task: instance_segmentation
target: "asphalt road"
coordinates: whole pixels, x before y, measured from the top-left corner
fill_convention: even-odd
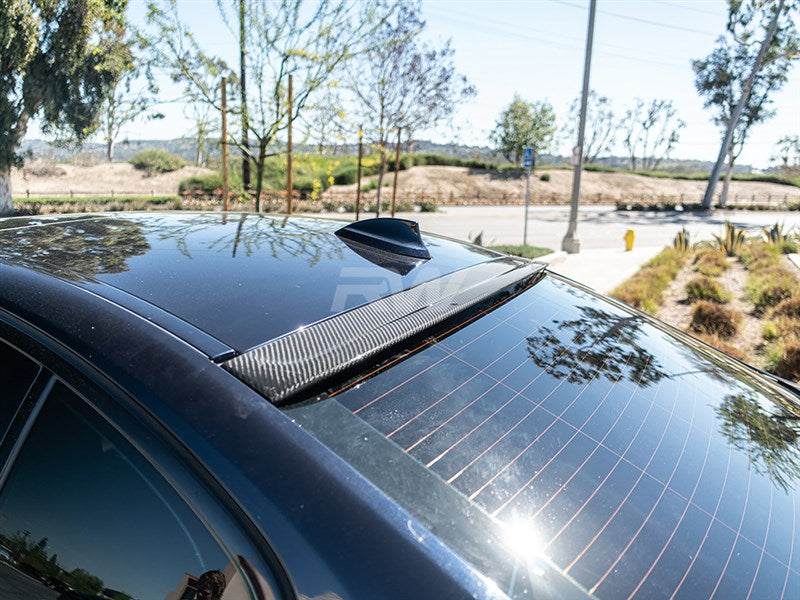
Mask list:
[[[676,233],[684,226],[689,231],[693,242],[712,238],[713,234],[721,232],[724,222],[728,220],[754,234],[760,234],[762,228],[781,221],[787,227],[800,226],[800,211],[785,212],[769,211],[729,211],[715,210],[707,214],[675,212],[624,212],[605,206],[585,206],[579,210],[578,233],[582,250],[624,248],[623,236],[629,228],[635,231],[635,246],[662,247],[671,243]],[[483,231],[483,244],[522,244],[524,211],[521,206],[489,206],[485,207],[442,207],[438,213],[418,213],[397,215],[419,221],[422,230],[460,239],[468,239]],[[567,228],[569,207],[531,207],[528,226],[528,244],[559,250]]]
[[[0,563],[0,600],[54,600],[58,598],[60,594],[50,589],[32,578],[21,573],[15,569],[4,563]]]

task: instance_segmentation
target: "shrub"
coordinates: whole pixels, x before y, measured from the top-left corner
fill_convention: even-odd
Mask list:
[[[438,207],[434,202],[428,201],[421,201],[417,203],[417,207],[418,206],[421,212],[438,212]]]
[[[171,172],[179,169],[186,165],[186,162],[180,157],[161,149],[145,149],[130,158],[128,162],[136,169],[145,171],[149,175],[153,175],[159,173]]]
[[[704,301],[701,301],[696,304],[692,314],[691,325],[691,329],[698,333],[713,335],[723,338],[729,338],[736,334],[741,318],[741,314],[736,311],[725,308],[713,303]]]
[[[764,242],[751,242],[742,247],[739,253],[739,257],[746,269],[753,271],[779,264],[779,251],[776,247]]]
[[[693,302],[700,300],[707,300],[719,304],[723,304],[729,301],[731,296],[716,279],[701,275],[690,280],[686,285],[685,289],[689,300]]]
[[[791,341],[781,344],[777,344],[768,349],[766,353],[767,370],[779,376],[789,380],[796,381],[800,380],[800,342],[795,341]]]
[[[673,241],[673,247],[677,250],[681,252],[687,252],[690,247],[690,235],[684,226],[676,235]]]
[[[800,296],[795,296],[785,300],[776,305],[772,312],[772,316],[782,316],[800,319]]]
[[[192,193],[197,190],[200,190],[207,194],[212,194],[217,190],[222,188],[222,179],[220,174],[216,173],[209,173],[209,174],[193,176],[182,180],[179,185],[179,193],[187,192]]]
[[[793,273],[781,266],[771,266],[751,273],[748,277],[746,287],[749,297],[756,307],[757,311],[761,312],[780,303],[798,293],[800,287]]]
[[[551,177],[549,173],[545,173],[540,176],[540,181],[545,182],[549,182],[551,178]]]
[[[702,250],[696,255],[695,262],[695,270],[704,275],[712,277],[719,275],[728,268],[728,263],[726,254],[722,251],[718,249],[709,247]]]
[[[26,163],[23,169],[23,173],[25,177],[33,176],[36,177],[56,177],[65,175],[66,171],[51,160],[38,159]]]

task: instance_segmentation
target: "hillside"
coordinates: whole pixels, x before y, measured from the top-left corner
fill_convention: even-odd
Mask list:
[[[180,180],[191,176],[212,172],[207,169],[189,166],[174,172],[149,177],[126,163],[103,163],[89,166],[43,163],[40,169],[32,164],[24,170],[15,169],[12,173],[13,192],[16,198],[24,198],[28,189],[32,196],[109,195],[176,195]],[[525,178],[512,173],[443,166],[418,166],[398,173],[398,192],[401,200],[428,200],[442,204],[511,204],[524,202]],[[628,173],[584,172],[582,179],[582,198],[585,203],[612,203],[616,201],[671,200],[698,201],[705,188],[705,182],[648,177]],[[572,184],[572,171],[561,169],[536,170],[531,180],[533,202],[543,204],[562,204],[568,202]],[[731,189],[731,201],[748,202],[755,196],[758,201],[787,199],[792,201],[800,197],[800,188],[772,183],[745,181],[733,181]],[[353,201],[356,185],[334,185],[323,194],[323,199],[336,202]],[[384,180],[386,194],[390,194],[393,173],[388,173]],[[376,177],[364,177],[362,185],[368,189]],[[375,191],[365,192],[366,198],[374,196]],[[549,181],[541,181],[541,175],[549,175]]]
[[[490,172],[459,167],[419,166],[398,173],[398,193],[401,198],[423,195],[441,203],[516,203],[524,201],[525,178],[507,173]],[[706,181],[683,180],[649,177],[634,174],[584,171],[581,188],[583,201],[590,204],[593,200],[607,202],[647,199],[653,200],[663,196],[677,201],[683,195],[685,201],[699,201],[705,189]],[[532,196],[537,202],[554,203],[566,203],[571,193],[573,174],[571,170],[555,169],[536,170],[531,179]],[[748,181],[732,181],[730,193],[730,200],[750,201],[754,194],[757,200],[782,199],[786,196],[791,200],[800,196],[800,188],[780,184]],[[337,186],[328,189],[327,196],[351,195],[355,193],[355,185]],[[384,181],[391,186],[393,174],[388,174]],[[541,181],[541,175],[549,175],[549,181]],[[372,181],[377,177],[369,177],[364,181]],[[388,194],[392,187],[386,187]]]

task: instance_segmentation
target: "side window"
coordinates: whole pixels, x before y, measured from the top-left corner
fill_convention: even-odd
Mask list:
[[[134,448],[66,386],[57,382],[37,417],[0,494],[0,600],[23,598],[81,599],[242,600],[251,597],[244,577],[205,527],[174,490]]]
[[[19,406],[24,398],[39,370],[39,365],[4,342],[0,339],[0,441],[4,437]]]

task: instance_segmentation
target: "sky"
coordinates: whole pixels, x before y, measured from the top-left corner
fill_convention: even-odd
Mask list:
[[[589,2],[580,0],[476,1],[456,0],[423,0],[423,15],[428,24],[423,36],[434,42],[450,39],[454,48],[456,68],[477,87],[477,96],[460,106],[450,123],[417,136],[435,141],[489,146],[488,136],[502,110],[516,93],[528,100],[549,100],[563,125],[571,103],[581,91]],[[723,0],[598,0],[590,82],[592,89],[609,98],[619,117],[637,99],[670,99],[687,125],[672,156],[683,159],[716,160],[721,136],[695,89],[690,60],[704,57],[712,50],[716,37],[724,31],[727,3]],[[778,139],[785,135],[800,135],[800,62],[795,60],[788,81],[774,97],[775,118],[754,127],[738,162],[762,169],[768,167]],[[237,44],[220,20],[214,0],[179,0],[182,14],[205,50],[237,65]],[[190,128],[179,103],[160,106],[167,119],[137,122],[123,131],[122,139],[167,139],[185,135]],[[134,25],[145,26],[146,0],[129,0],[129,16]],[[565,137],[559,140],[556,151],[567,156],[576,141]],[[168,81],[162,80],[163,96],[178,94]],[[625,154],[619,143],[613,154]]]

